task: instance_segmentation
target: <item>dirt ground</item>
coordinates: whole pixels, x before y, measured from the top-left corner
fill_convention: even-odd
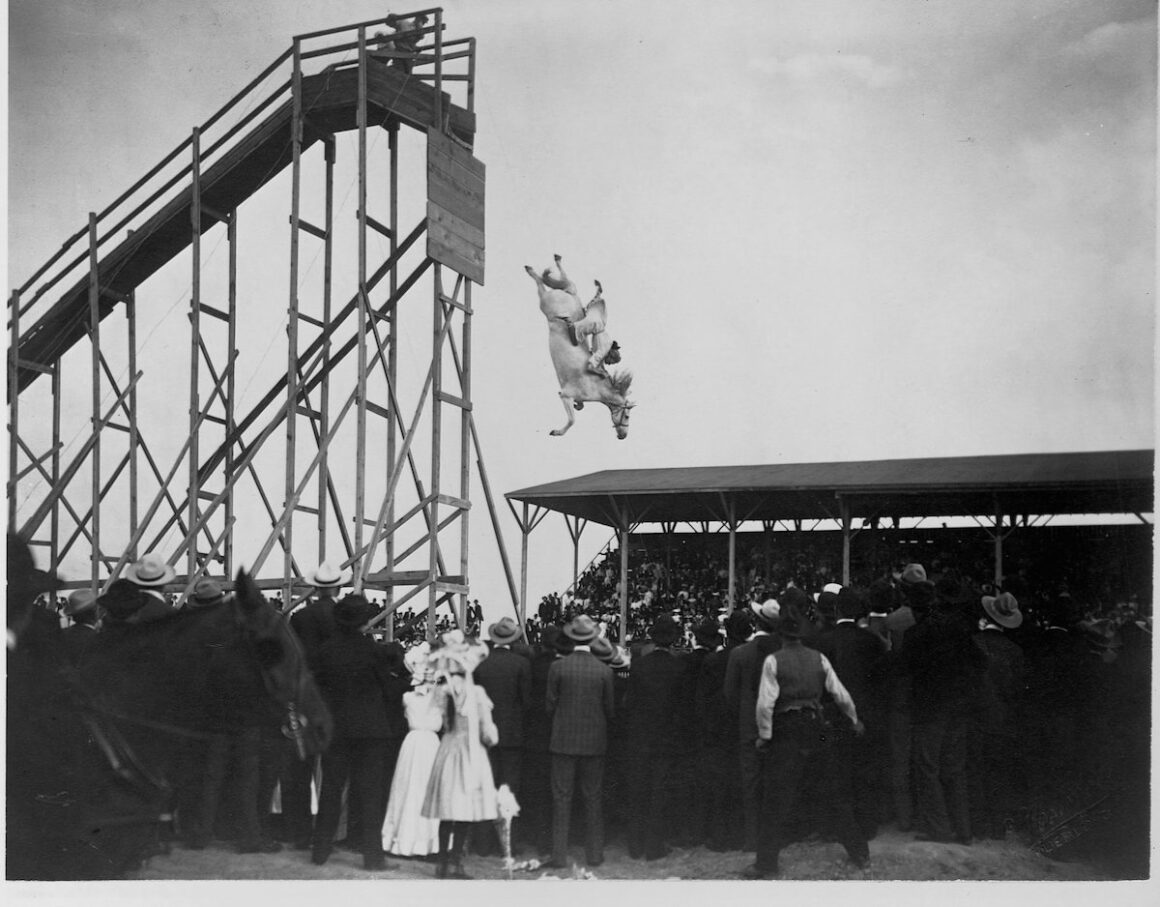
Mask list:
[[[889,827],[870,842],[871,868],[862,872],[848,865],[843,848],[836,843],[798,842],[782,852],[783,880],[868,881],[911,880],[1100,881],[1107,878],[1089,864],[1059,862],[1034,853],[1018,841],[984,841],[968,845],[915,842],[913,834],[902,834]],[[154,880],[370,880],[434,881],[434,864],[422,860],[388,857],[390,870],[369,873],[361,868],[361,855],[337,849],[324,867],[311,864],[309,852],[286,849],[277,854],[239,855],[223,844],[198,852],[176,845],[170,854],[153,858],[132,878]],[[717,853],[703,848],[674,848],[670,855],[658,861],[631,860],[621,844],[614,842],[607,846],[603,865],[589,869],[583,866],[583,848],[574,849],[575,866],[572,872],[540,868],[513,872],[512,881],[583,880],[688,880],[735,881],[740,886],[759,884],[742,881],[737,873],[752,862],[752,855],[740,852]],[[502,859],[467,855],[464,869],[475,880],[507,880]]]

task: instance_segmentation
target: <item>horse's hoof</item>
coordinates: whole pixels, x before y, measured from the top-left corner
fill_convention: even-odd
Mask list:
[[[551,436],[559,436],[563,435],[563,431],[558,429],[556,430],[551,430],[550,433]]]

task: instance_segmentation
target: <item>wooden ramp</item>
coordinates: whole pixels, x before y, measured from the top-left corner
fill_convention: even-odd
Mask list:
[[[207,210],[227,213],[241,204],[292,162],[291,133],[292,100],[288,97],[201,173],[201,233],[217,222]],[[191,244],[192,182],[119,244],[99,259],[101,319],[112,312],[119,300],[133,291]],[[87,275],[66,291],[52,307],[19,337],[17,387],[22,392],[52,363],[88,334],[90,281]],[[381,61],[368,62],[367,97],[368,126],[385,126],[393,120],[422,131],[437,126],[435,89],[427,83]],[[303,108],[306,124],[301,147],[303,152],[325,136],[357,128],[358,68],[330,68],[303,78]],[[444,91],[441,107],[449,116],[450,133],[471,148],[475,132],[475,114],[452,103]]]

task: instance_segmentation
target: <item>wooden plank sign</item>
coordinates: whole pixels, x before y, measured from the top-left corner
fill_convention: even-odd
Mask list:
[[[428,153],[427,256],[451,268],[477,284],[484,284],[485,242],[485,165],[451,139],[433,128],[428,133]]]

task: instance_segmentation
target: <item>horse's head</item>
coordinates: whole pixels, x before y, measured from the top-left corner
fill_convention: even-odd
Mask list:
[[[629,427],[630,411],[636,405],[626,401],[622,404],[618,405],[609,405],[611,413],[613,426],[616,432],[617,438],[623,441],[627,436]]]
[[[611,413],[613,426],[619,440],[627,438],[631,409],[636,405],[627,399],[627,395],[632,382],[632,373],[627,371],[613,371],[609,377],[609,384],[614,394],[611,399],[605,399]]]
[[[268,692],[285,708],[287,717],[284,732],[298,742],[300,754],[304,756],[325,750],[332,736],[333,722],[328,709],[313,680],[300,644],[281,613],[266,601],[250,576],[240,569],[235,586],[237,611],[251,649],[259,663]]]

